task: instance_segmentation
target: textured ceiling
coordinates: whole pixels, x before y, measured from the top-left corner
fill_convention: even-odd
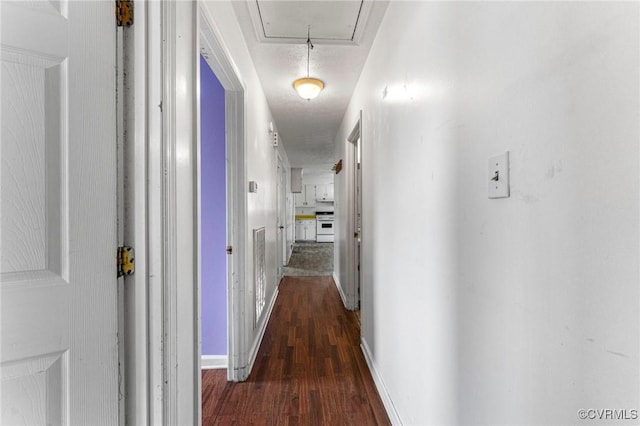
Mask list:
[[[309,171],[330,170],[335,161],[335,137],[387,5],[386,1],[281,1],[234,1],[234,8],[270,107],[282,142],[289,158],[292,167],[302,167]],[[311,40],[315,48],[311,50],[310,63],[310,76],[321,79],[325,84],[325,88],[317,98],[310,101],[302,100],[291,86],[295,79],[306,76],[307,70],[307,49],[306,42],[307,26],[311,27]]]

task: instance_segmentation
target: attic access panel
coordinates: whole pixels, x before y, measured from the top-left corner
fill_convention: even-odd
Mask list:
[[[278,1],[256,0],[256,4],[261,28],[265,41],[284,41],[289,40],[293,41],[306,40],[308,26],[311,25],[311,41],[351,42],[357,38],[358,25],[365,25],[362,19],[364,1],[312,1],[308,0],[302,1]]]

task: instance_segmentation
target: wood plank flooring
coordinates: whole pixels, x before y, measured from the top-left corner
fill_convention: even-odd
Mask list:
[[[203,425],[386,425],[390,424],[360,348],[359,326],[354,313],[344,309],[332,277],[285,277],[281,283],[278,297],[251,375],[245,383],[226,382],[226,370],[205,370],[202,374],[202,401]]]

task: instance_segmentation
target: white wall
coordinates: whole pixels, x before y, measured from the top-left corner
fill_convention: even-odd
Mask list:
[[[253,323],[254,290],[253,285],[253,230],[264,226],[266,233],[266,253],[267,279],[266,300],[268,304],[272,301],[279,281],[277,266],[277,251],[276,228],[277,218],[276,187],[277,183],[276,152],[280,152],[287,174],[287,182],[291,181],[289,175],[290,171],[288,158],[281,144],[275,149],[272,145],[272,137],[269,133],[269,123],[273,121],[263,90],[247,48],[235,14],[230,1],[205,1],[203,5],[215,32],[221,40],[231,61],[235,65],[238,75],[244,86],[245,98],[246,180],[258,182],[258,193],[248,193],[248,184],[246,190],[248,219],[246,251],[247,266],[245,276],[246,296],[245,306],[247,323]],[[260,325],[245,336],[247,347],[257,349]],[[267,309],[264,309],[261,324],[265,325]],[[286,192],[290,192],[289,184]]]
[[[639,395],[639,149],[639,3],[517,3],[391,2],[337,137],[345,170],[335,177],[338,224],[336,271],[343,287],[351,282],[346,259],[350,228],[350,146],[345,141],[363,109],[363,271],[362,314],[363,340],[397,415],[404,424],[585,424],[577,415],[578,409],[638,409]],[[508,150],[511,154],[511,198],[487,200],[487,158]],[[609,424],[605,418],[592,423]]]
[[[334,183],[334,176],[333,172],[326,172],[314,174],[308,174],[303,172],[303,184],[327,184]]]

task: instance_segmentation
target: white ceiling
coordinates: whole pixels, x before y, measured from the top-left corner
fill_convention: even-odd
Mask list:
[[[316,173],[322,170],[329,172],[338,159],[335,156],[334,141],[343,116],[387,6],[387,1],[363,1],[359,0],[323,1],[307,0],[281,1],[249,0],[233,2],[234,8],[259,77],[261,81],[282,142],[289,158],[292,167],[303,167],[306,172]],[[291,86],[295,79],[306,76],[307,70],[307,49],[306,42],[308,25],[314,47],[310,56],[310,76],[321,79],[325,84],[325,88],[317,98],[310,101],[302,100]]]

